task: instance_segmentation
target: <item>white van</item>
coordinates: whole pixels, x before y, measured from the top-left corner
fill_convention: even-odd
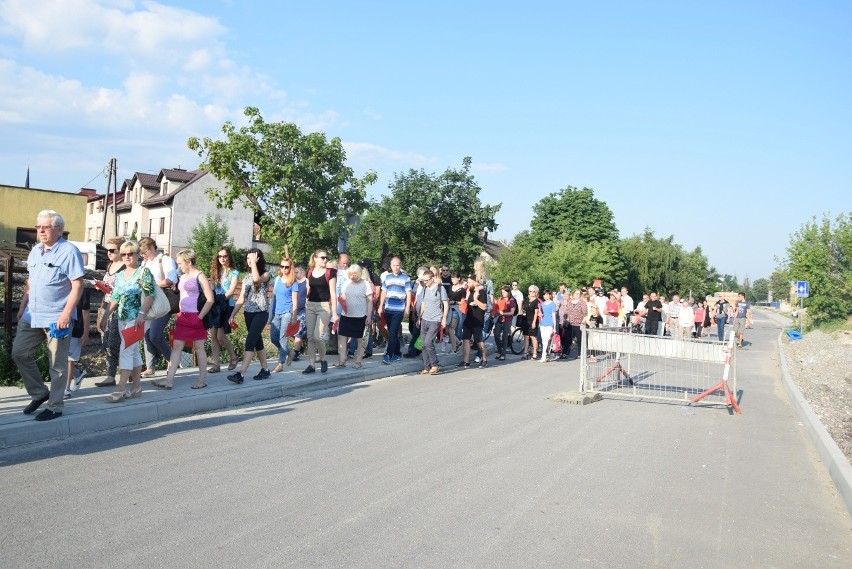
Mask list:
[[[76,241],[68,241],[76,246],[81,253],[82,254],[84,267],[88,270],[95,270],[97,259],[97,247],[95,243],[82,242]]]

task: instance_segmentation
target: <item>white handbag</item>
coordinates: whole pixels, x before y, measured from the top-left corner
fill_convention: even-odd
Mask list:
[[[163,289],[155,284],[153,297],[154,299],[150,308],[146,313],[142,313],[145,320],[154,320],[162,317],[170,313],[171,308],[170,303],[163,290]],[[145,295],[143,288],[142,297],[143,304],[145,299],[149,295]],[[139,276],[140,288],[142,275]]]

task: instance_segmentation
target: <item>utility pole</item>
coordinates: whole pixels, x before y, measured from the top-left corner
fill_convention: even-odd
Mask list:
[[[118,226],[117,205],[116,201],[117,197],[117,161],[114,157],[109,164],[109,171],[107,185],[105,194],[101,229],[101,233],[99,237],[99,244],[103,247],[105,239],[107,215],[107,211],[109,207],[110,199],[109,201],[110,192],[112,192],[112,204],[114,233],[118,235]]]

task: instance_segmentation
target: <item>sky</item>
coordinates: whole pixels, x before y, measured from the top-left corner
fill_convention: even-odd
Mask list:
[[[483,203],[502,203],[492,238],[510,241],[529,226],[535,202],[567,186],[588,187],[610,208],[623,239],[649,230],[690,250],[699,247],[718,272],[752,280],[768,277],[784,258],[791,236],[810,220],[852,211],[852,33],[852,4],[847,1],[657,2],[504,2],[500,0],[457,2],[291,2],[80,0],[0,0],[0,183],[23,186],[28,168],[32,187],[74,192],[85,186],[104,192],[106,164],[117,158],[119,184],[135,172],[156,172],[165,167],[197,168],[201,159],[185,145],[190,136],[218,138],[225,120],[241,127],[244,107],[257,106],[266,121],[293,121],[305,132],[320,131],[343,140],[349,165],[360,175],[372,168],[380,180],[368,190],[372,199],[387,195],[394,176],[412,169],[440,173],[470,156]]]

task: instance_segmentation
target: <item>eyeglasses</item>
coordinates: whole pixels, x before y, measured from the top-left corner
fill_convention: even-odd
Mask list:
[[[36,231],[44,231],[46,232],[58,226],[54,225],[36,225],[35,228]]]
[[[290,265],[286,265],[283,264],[279,265],[281,267],[279,268],[288,269],[290,268]]]
[[[119,254],[122,257],[132,257],[137,254],[136,253],[130,252],[123,252]]]
[[[112,254],[116,253],[117,251],[117,249],[107,249],[107,253]]]
[[[220,259],[227,259],[228,257],[228,255],[226,254],[222,255],[218,255],[216,256]]]

